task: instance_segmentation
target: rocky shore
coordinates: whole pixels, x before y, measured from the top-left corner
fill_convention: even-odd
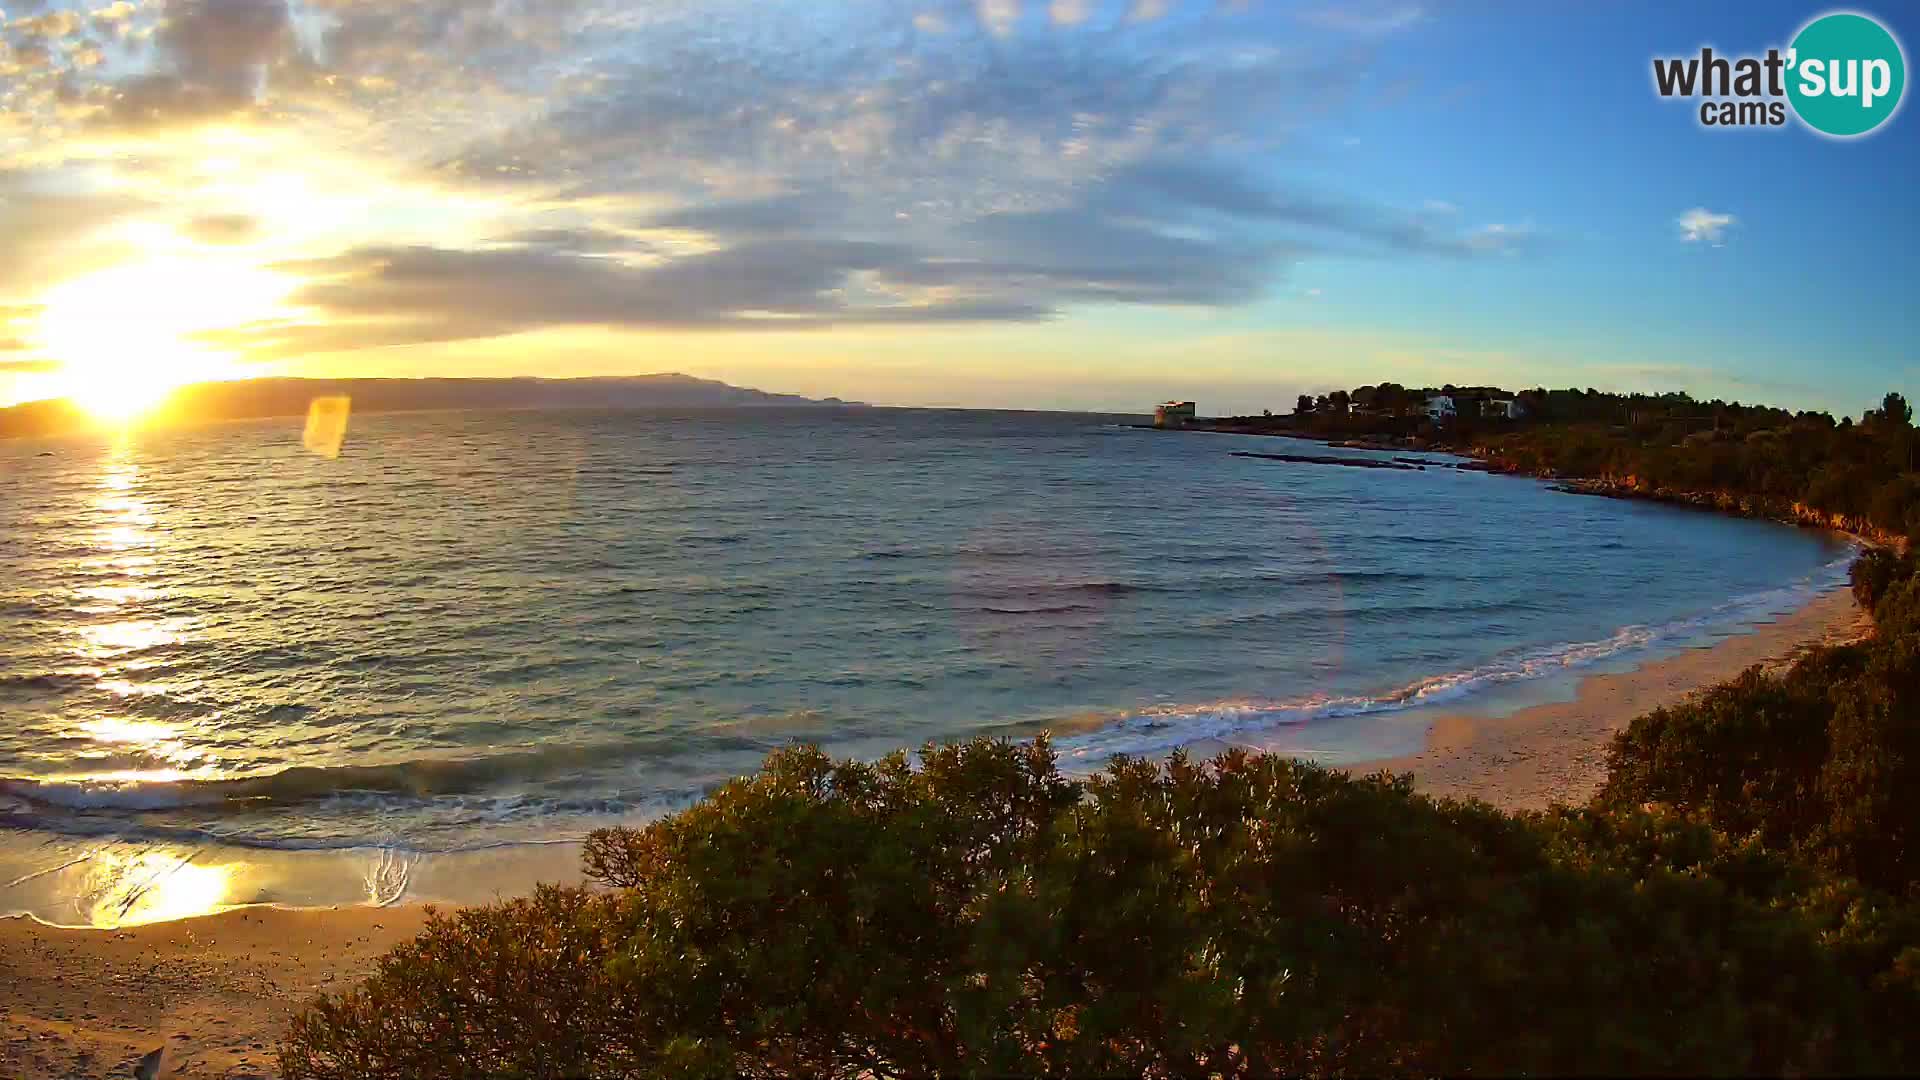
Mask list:
[[[1906,546],[1905,538],[1887,532],[1858,517],[1822,511],[1792,500],[1721,492],[1708,492],[1660,487],[1644,483],[1634,477],[1564,478],[1544,476],[1557,481],[1553,487],[1561,492],[1610,498],[1647,500],[1743,517],[1777,521],[1786,524],[1825,529],[1845,533],[1871,544],[1901,548]],[[1516,473],[1520,470],[1502,469],[1490,462],[1490,471]]]

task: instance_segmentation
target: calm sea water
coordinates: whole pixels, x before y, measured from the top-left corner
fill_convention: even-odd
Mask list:
[[[1661,507],[1557,494],[1538,482],[1448,471],[1387,472],[1247,460],[1229,451],[1301,448],[1284,440],[1145,432],[1077,416],[878,410],[685,413],[418,413],[356,418],[346,455],[331,461],[301,452],[297,421],[261,422],[93,441],[0,443],[0,826],[22,837],[139,837],[273,848],[399,847],[429,851],[578,834],[590,825],[678,805],[796,739],[858,756],[976,733],[1022,736],[1051,727],[1071,764],[1213,738],[1255,738],[1337,762],[1410,749],[1421,733],[1408,710],[1442,701],[1455,705],[1739,627],[1838,582],[1846,551],[1821,534]]]

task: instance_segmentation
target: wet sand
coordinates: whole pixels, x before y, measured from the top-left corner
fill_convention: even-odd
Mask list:
[[[424,908],[403,906],[297,910],[257,907],[121,930],[55,928],[24,918],[0,919],[0,1078],[128,1077],[141,1054],[164,1047],[160,1077],[235,1078],[276,1076],[274,1047],[289,1015],[319,991],[349,987],[382,952],[418,931]],[[1604,776],[1605,742],[1636,715],[1726,679],[1756,663],[1782,665],[1813,644],[1848,640],[1866,631],[1866,621],[1846,591],[1837,591],[1749,632],[1620,673],[1595,675],[1580,682],[1576,700],[1535,706],[1500,717],[1453,714],[1436,719],[1426,748],[1418,754],[1351,767],[1358,773],[1378,768],[1414,773],[1418,788],[1437,795],[1477,797],[1511,810],[1586,801]]]
[[[1708,646],[1687,650],[1625,672],[1593,675],[1580,681],[1575,700],[1538,705],[1503,716],[1448,714],[1435,719],[1424,751],[1412,755],[1346,766],[1356,775],[1378,769],[1414,774],[1417,789],[1436,796],[1478,798],[1504,809],[1543,809],[1552,804],[1581,805],[1596,793],[1604,779],[1607,742],[1637,716],[1732,678],[1755,663],[1781,669],[1812,646],[1854,640],[1868,632],[1871,622],[1845,589],[1823,594],[1796,611]]]

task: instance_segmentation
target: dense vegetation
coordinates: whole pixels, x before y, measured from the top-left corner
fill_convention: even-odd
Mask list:
[[[1920,570],[1902,548],[1871,551],[1854,566],[1854,593],[1876,622],[1870,640],[1813,650],[1779,676],[1754,670],[1693,700],[1641,716],[1610,745],[1606,783],[1590,806],[1519,815],[1414,794],[1406,777],[1353,778],[1282,758],[1229,753],[1206,763],[1118,761],[1089,779],[1062,776],[1047,745],[978,741],[870,763],[834,762],[812,748],[787,749],[689,809],[642,828],[595,832],[584,855],[595,889],[543,888],[532,897],[438,916],[355,991],[321,998],[292,1024],[281,1063],[293,1080],[475,1076],[584,1077],[1002,1074],[1200,1075],[1501,1073],[1910,1072],[1920,1068]],[[1895,398],[1860,426],[1738,415],[1727,431],[1791,429],[1780,475],[1814,479],[1857,466],[1881,485],[1912,481],[1895,454],[1911,420]],[[1511,452],[1574,453],[1588,435],[1568,424],[1509,430]],[[1724,479],[1761,490],[1765,455],[1741,435]],[[1682,444],[1714,460],[1718,438]]]
[[[1160,1075],[1888,1070],[1916,1061],[1905,1021],[1920,1004],[1911,919],[1876,893],[1673,814],[1568,812],[1523,817],[1414,795],[1406,779],[1355,779],[1285,759],[1230,753],[1207,765],[1124,762],[1084,783],[1061,778],[1046,747],[983,742],[929,749],[919,770],[898,756],[876,765],[835,763],[808,749],[775,753],[764,770],[645,830],[595,833],[586,868],[613,892],[547,888],[534,897],[438,918],[359,990],[322,1001],[295,1022],[282,1061],[290,1077],[1099,1074]]]
[[[1224,423],[1248,430],[1271,430],[1340,438],[1396,438],[1422,445],[1472,449],[1498,467],[1520,472],[1617,481],[1631,493],[1723,493],[1739,499],[1748,512],[1791,518],[1796,507],[1815,510],[1853,528],[1899,538],[1920,532],[1920,437],[1912,423],[1912,408],[1901,394],[1891,393],[1859,420],[1724,401],[1697,401],[1686,394],[1624,395],[1591,390],[1529,390],[1511,394],[1492,387],[1445,387],[1411,390],[1389,383],[1300,400],[1292,416],[1231,418]],[[1437,421],[1424,412],[1427,397],[1442,394],[1455,403],[1456,415]],[[1519,404],[1519,418],[1487,415],[1482,403],[1511,399]]]
[[[1730,835],[1758,837],[1767,846],[1913,901],[1920,901],[1920,580],[1911,555],[1884,550],[1863,555],[1852,570],[1856,597],[1875,614],[1877,636],[1863,643],[1815,650],[1781,677],[1766,677],[1753,670],[1682,705],[1656,710],[1634,721],[1610,748],[1608,780],[1596,804],[1618,810],[1657,801]]]

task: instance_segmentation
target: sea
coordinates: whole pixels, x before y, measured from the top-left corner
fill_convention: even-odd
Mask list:
[[[796,742],[861,759],[979,735],[1027,740],[1046,732],[1069,771],[1190,746],[1255,745],[1339,766],[1417,750],[1436,711],[1507,709],[1569,693],[1575,679],[1737,633],[1842,585],[1852,548],[1829,534],[1679,508],[1561,493],[1543,481],[1458,470],[1437,454],[1422,471],[1362,469],[1237,457],[1234,451],[1407,458],[1268,437],[1142,430],[1129,417],[861,407],[693,411],[474,411],[355,416],[339,458],[306,452],[298,418],[0,444],[0,909],[65,924],[118,925],[243,903],[381,902],[509,888],[475,867],[672,811]]]

